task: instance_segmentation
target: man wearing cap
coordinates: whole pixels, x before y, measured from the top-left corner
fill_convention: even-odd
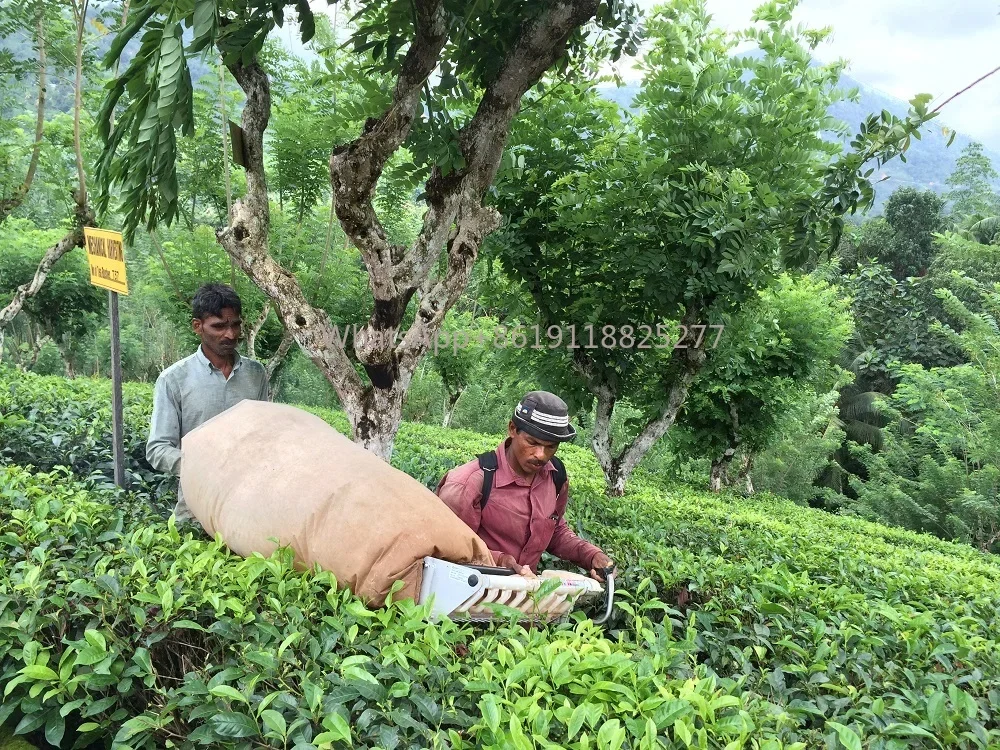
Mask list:
[[[573,440],[577,434],[569,423],[568,408],[563,400],[548,391],[534,391],[525,395],[517,406],[508,427],[508,436],[493,453],[482,456],[447,472],[437,487],[437,495],[488,545],[498,566],[512,569],[523,575],[533,576],[544,551],[580,566],[596,579],[603,578],[602,571],[612,566],[612,561],[601,549],[577,536],[565,521],[564,514],[568,500],[568,484],[562,463],[554,456],[560,443]]]

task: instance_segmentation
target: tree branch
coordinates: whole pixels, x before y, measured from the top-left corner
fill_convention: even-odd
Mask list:
[[[283,336],[275,353],[268,361],[265,366],[266,375],[269,381],[270,381],[279,364],[283,361],[294,342],[294,337],[288,329],[285,329]]]
[[[387,300],[398,296],[399,290],[393,282],[393,252],[384,229],[377,217],[373,204],[375,189],[385,165],[406,139],[418,110],[422,85],[436,66],[447,39],[447,27],[442,0],[414,0],[415,20],[415,37],[404,59],[393,93],[392,104],[378,119],[368,119],[361,135],[347,146],[333,150],[330,161],[331,182],[335,197],[336,212],[344,230],[361,253],[370,273],[370,281],[376,300]]]
[[[152,242],[170,282],[174,293],[178,300],[187,305],[191,301],[184,297],[173,275],[165,257],[162,246],[155,234],[151,231],[149,235]]]
[[[621,469],[626,477],[631,473],[651,447],[658,440],[669,430],[686,398],[691,383],[706,361],[707,356],[704,349],[689,347],[684,349],[674,348],[671,356],[680,360],[681,372],[670,385],[666,405],[658,417],[650,421],[619,457]],[[681,322],[689,327],[700,318],[699,312],[703,309],[708,309],[706,305],[692,304],[688,305]]]
[[[80,116],[82,105],[82,74],[83,38],[88,4],[88,0],[80,0],[81,4],[77,18],[77,32],[76,55],[74,116],[74,140],[78,178],[78,189],[75,198],[77,204],[82,210],[87,204],[87,192],[85,171],[83,161],[80,130]],[[72,1],[75,14],[76,12],[76,0]]]
[[[670,386],[666,405],[659,415],[648,423],[640,433],[620,455],[618,459],[622,473],[627,478],[649,450],[670,428],[674,423],[678,413],[685,400],[691,383],[706,355],[700,350],[687,350],[698,354],[688,354],[684,356],[690,363]]]
[[[435,282],[430,276],[424,283],[417,313],[413,322],[396,349],[395,353],[400,369],[410,372],[429,346],[435,331],[439,328],[448,309],[454,305],[465,289],[470,279],[478,248],[487,234],[496,228],[499,216],[495,210],[481,207],[469,207],[468,216],[460,214],[452,237],[448,244],[448,266],[444,278]]]
[[[974,81],[965,87],[949,97],[944,101],[935,107],[931,112],[938,112],[946,105],[956,98],[987,78],[1000,71],[1000,65]]]
[[[305,353],[327,376],[348,413],[355,415],[363,410],[364,386],[346,354],[342,340],[337,337],[325,311],[314,308],[305,298],[295,277],[276,262],[268,251],[270,219],[264,162],[263,139],[270,115],[271,105],[269,81],[266,74],[256,61],[247,66],[237,63],[228,68],[246,95],[242,116],[242,124],[246,163],[246,195],[233,204],[229,225],[216,232],[217,240],[260,290],[274,301],[279,318]]]
[[[616,461],[612,451],[612,445],[610,423],[617,400],[617,383],[610,379],[599,375],[593,359],[582,349],[575,349],[573,353],[573,369],[584,378],[588,390],[597,397],[597,410],[592,439],[592,446],[599,463],[606,476],[610,478],[616,472]]]
[[[647,452],[672,426],[686,398],[691,383],[705,362],[706,355],[703,349],[688,348],[672,350],[671,360],[680,360],[681,371],[669,384],[666,404],[655,417],[650,420],[636,437],[616,455],[613,453],[610,435],[610,423],[619,390],[619,384],[611,377],[599,372],[590,357],[581,349],[574,350],[574,369],[583,377],[589,391],[597,397],[598,411],[594,431],[593,448],[607,480],[609,494],[618,495],[623,494],[626,481]],[[689,327],[698,318],[697,311],[702,308],[691,304],[681,321]]]
[[[257,359],[256,350],[256,340],[259,333],[270,313],[272,304],[269,298],[265,303],[263,308],[260,314],[252,326],[247,339],[247,350],[248,356],[252,359]]]
[[[465,169],[444,177],[436,167],[426,185],[427,207],[421,232],[413,248],[394,267],[394,287],[404,289],[421,288],[422,296],[416,319],[395,351],[399,369],[409,372],[425,351],[447,312],[465,289],[483,239],[499,226],[501,217],[494,208],[482,206],[482,197],[492,182],[509,135],[511,123],[520,106],[522,96],[561,55],[570,35],[597,11],[598,0],[564,0],[555,3],[524,31],[501,66],[496,78],[489,84],[473,118],[459,133],[459,141],[466,163]],[[447,242],[448,267],[445,277],[435,283],[430,272]]]
[[[38,266],[31,282],[18,287],[10,303],[0,311],[0,331],[12,321],[22,309],[25,303],[39,292],[52,268],[59,259],[73,248],[84,244],[84,233],[82,227],[92,225],[94,218],[92,213],[88,211],[79,217],[83,221],[78,221],[77,226],[66,235],[56,244],[47,250]]]
[[[421,233],[412,251],[399,265],[396,271],[396,284],[406,287],[425,277],[435,262],[449,230],[459,210],[477,206],[493,180],[509,136],[511,123],[520,108],[522,96],[564,52],[569,36],[596,13],[599,0],[560,0],[554,3],[524,31],[500,68],[497,76],[488,86],[474,116],[457,135],[467,167],[446,177],[435,167],[426,189],[428,208]],[[492,209],[479,209],[494,212],[495,227],[499,225],[499,215]]]

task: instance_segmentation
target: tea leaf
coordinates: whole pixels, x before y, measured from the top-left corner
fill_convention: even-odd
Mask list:
[[[242,738],[255,736],[259,735],[259,728],[256,722],[250,717],[244,714],[230,711],[225,711],[211,717],[208,723],[212,730],[221,737],[230,738]]]
[[[479,702],[480,709],[487,726],[494,734],[498,731],[500,720],[500,709],[494,695],[485,695]]]
[[[840,741],[847,750],[861,750],[862,746],[861,741],[856,732],[851,728],[837,722],[829,721],[826,724],[835,730]]]

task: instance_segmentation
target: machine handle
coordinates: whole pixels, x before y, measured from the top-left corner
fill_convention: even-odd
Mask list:
[[[503,576],[512,576],[517,574],[516,571],[509,568],[477,565],[466,565],[466,566],[486,575]]]
[[[605,578],[607,587],[606,608],[604,615],[598,619],[594,619],[593,622],[598,625],[601,625],[608,621],[612,612],[614,596],[614,581],[613,566],[602,569],[601,573],[603,573]]]

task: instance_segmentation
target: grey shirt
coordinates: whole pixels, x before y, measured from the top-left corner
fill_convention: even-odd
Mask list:
[[[156,470],[176,475],[180,473],[181,439],[190,431],[244,399],[269,401],[268,379],[263,364],[235,353],[234,367],[228,379],[206,358],[200,345],[195,353],[173,364],[161,373],[155,384],[150,432],[146,448],[146,458]]]

